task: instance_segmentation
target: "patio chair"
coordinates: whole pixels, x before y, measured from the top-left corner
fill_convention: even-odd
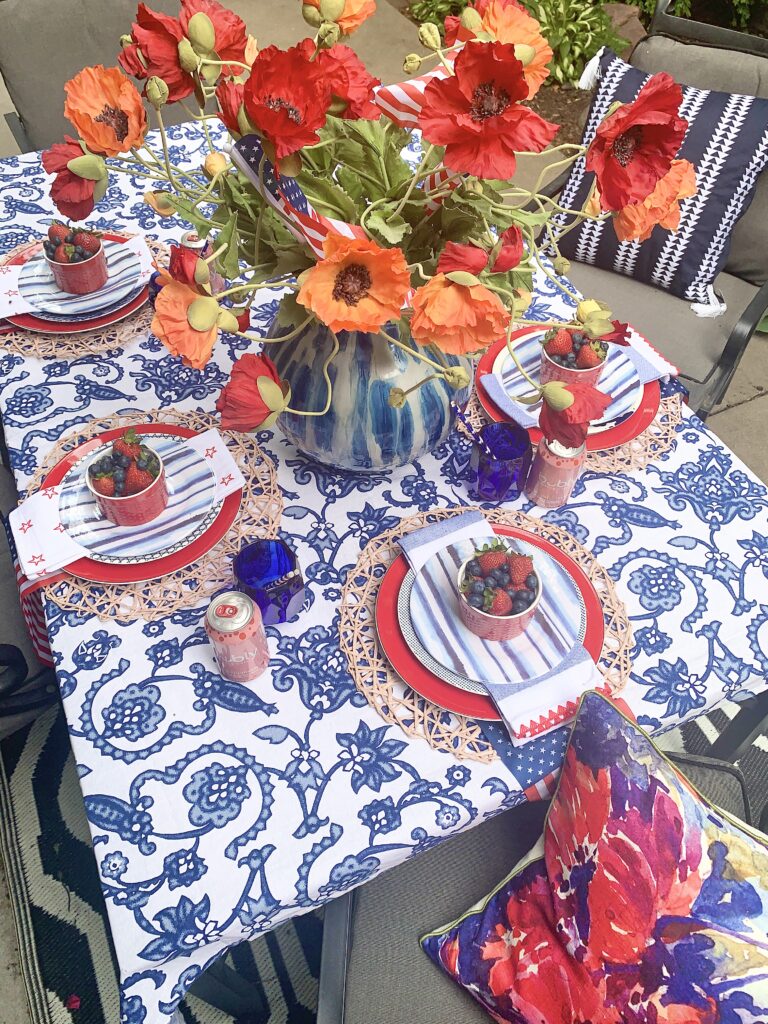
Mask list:
[[[458,918],[475,901],[485,896],[532,847],[541,834],[548,804],[538,802],[511,809],[380,876],[327,906],[325,913],[317,1024],[402,1024],[407,1020],[424,1024],[444,1024],[448,1021],[487,1024],[489,1016],[467,993],[436,968],[419,947],[419,938],[435,927]],[[689,755],[670,755],[697,789],[727,812],[750,823],[746,786],[740,771],[729,762]]]
[[[727,310],[721,317],[705,318],[694,315],[687,301],[628,277],[574,261],[567,275],[584,294],[604,300],[622,321],[629,321],[680,368],[682,377],[691,394],[690,405],[704,418],[723,399],[744,352],[768,306],[768,238],[765,233],[768,220],[768,171],[761,175],[754,200],[733,231],[730,253],[725,269],[716,280],[715,288],[727,302]],[[768,40],[672,16],[668,12],[672,0],[658,0],[648,36],[636,45],[628,62],[649,73],[667,71],[679,82],[701,88],[768,97]],[[560,191],[568,175],[563,175],[546,189],[553,197]]]

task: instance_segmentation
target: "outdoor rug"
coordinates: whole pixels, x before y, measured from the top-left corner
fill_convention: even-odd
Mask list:
[[[82,798],[63,715],[58,704],[0,742],[0,843],[19,940],[21,966],[34,1024],[118,1024],[120,1018],[115,963]],[[270,1024],[311,1024],[315,1019],[323,920],[313,913],[284,924],[253,944],[242,944],[231,953],[227,962],[262,992],[271,1009]],[[185,1024],[251,1024],[247,1017],[236,1019],[191,996],[179,1008]]]

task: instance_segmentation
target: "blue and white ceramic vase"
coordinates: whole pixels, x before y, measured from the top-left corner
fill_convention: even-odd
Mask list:
[[[380,335],[343,331],[338,333],[339,351],[328,369],[333,391],[330,408],[323,416],[304,416],[286,412],[277,419],[277,427],[305,454],[323,464],[354,472],[380,472],[409,463],[442,444],[455,424],[454,402],[462,407],[469,398],[471,387],[457,391],[440,379],[431,380],[408,395],[402,408],[394,408],[387,403],[392,388],[407,390],[432,373],[431,367],[386,341]],[[264,346],[280,375],[292,386],[291,408],[310,411],[323,410],[327,399],[327,385],[321,370],[334,345],[331,333],[322,325],[314,323],[287,343]],[[473,366],[466,358],[445,356],[450,365],[463,365],[472,380]],[[274,322],[267,337],[289,333]],[[386,331],[397,337],[395,326],[389,326]]]

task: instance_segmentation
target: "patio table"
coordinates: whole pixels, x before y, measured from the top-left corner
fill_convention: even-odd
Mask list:
[[[171,1019],[179,1000],[200,971],[227,948],[314,907],[490,815],[542,792],[541,781],[559,767],[568,731],[563,727],[490,764],[459,760],[384,723],[353,685],[338,643],[339,600],[344,579],[368,541],[412,512],[467,503],[462,474],[468,443],[455,433],[440,450],[412,465],[375,477],[344,475],[307,461],[278,433],[264,432],[258,438],[275,461],[286,501],[281,531],[299,553],[310,604],[298,621],[270,630],[270,669],[250,687],[246,705],[226,699],[203,626],[204,601],[159,621],[116,624],[46,606],[48,628],[120,968],[123,1024],[156,1024]],[[768,663],[768,495],[764,486],[698,419],[686,411],[675,449],[645,471],[623,476],[586,472],[568,506],[545,515],[590,549],[609,570],[633,623],[636,643],[631,678],[622,694],[643,726],[656,733],[702,713],[724,697],[746,696],[765,688]],[[25,489],[49,449],[75,425],[106,414],[151,407],[210,411],[244,339],[221,340],[204,371],[185,368],[150,335],[105,356],[40,360],[0,351],[0,408],[17,485]],[[0,250],[28,240],[53,211],[38,157],[34,153],[0,162]],[[145,181],[120,175],[91,223],[100,228],[127,227],[159,238],[178,238],[179,223],[162,220],[141,200]],[[203,140],[195,127],[172,128],[172,161],[192,165],[201,160]],[[542,318],[567,312],[550,282],[537,278],[533,312]],[[254,324],[266,330],[278,304],[273,292],[255,304]]]

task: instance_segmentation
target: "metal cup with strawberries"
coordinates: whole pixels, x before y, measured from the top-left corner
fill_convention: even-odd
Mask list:
[[[57,285],[62,291],[72,294],[88,294],[98,290],[106,284],[108,277],[107,263],[101,238],[97,233],[76,228],[60,222],[55,222],[49,227],[48,237],[44,242],[44,253]]]
[[[544,384],[554,380],[568,384],[580,381],[591,386],[596,386],[604,367],[608,349],[606,344],[598,340],[591,339],[580,331],[566,328],[552,329],[545,333],[542,346],[540,383]]]
[[[541,597],[541,583],[534,567],[533,558],[511,550],[501,541],[494,541],[475,550],[474,555],[462,563],[458,571],[459,609],[462,621],[474,634],[486,640],[505,641],[520,636],[533,619]]]
[[[113,442],[111,453],[97,455],[88,466],[86,473],[86,482],[101,512],[109,521],[119,526],[133,526],[145,524],[158,517],[166,507],[169,499],[163,462],[159,454],[143,443],[135,431],[131,428]]]

